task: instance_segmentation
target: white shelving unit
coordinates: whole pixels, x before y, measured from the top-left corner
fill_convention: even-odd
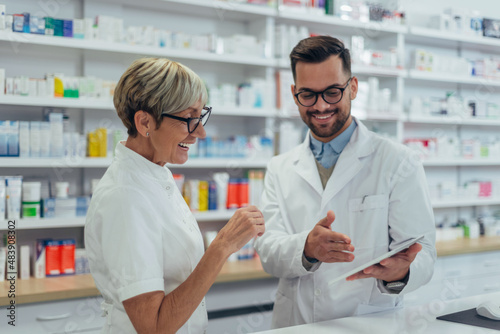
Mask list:
[[[456,76],[446,73],[435,73],[416,70],[410,69],[408,73],[408,78],[411,79],[447,83],[470,85],[481,85],[491,87],[500,87],[500,80],[496,79],[491,79],[480,77],[471,77],[456,75]]]
[[[68,108],[79,109],[115,110],[112,101],[105,99],[77,98],[47,98],[31,97],[7,95],[0,96],[0,104],[3,105],[19,106],[40,107]]]
[[[455,208],[459,207],[463,208],[466,207],[481,206],[500,205],[500,198],[480,198],[478,199],[459,199],[439,200],[435,200],[432,204],[433,208],[437,209],[450,208]]]
[[[404,50],[404,43],[419,43],[423,45],[438,45],[444,48],[477,48],[481,50],[494,52],[499,49],[500,41],[480,36],[465,36],[414,26],[409,27],[368,22],[344,21],[338,18],[322,15],[305,14],[284,8],[275,8],[222,1],[186,0],[169,0],[161,1],[147,0],[140,4],[148,10],[176,13],[194,18],[205,17],[214,21],[229,20],[246,24],[258,20],[265,22],[265,34],[272,33],[274,24],[306,25],[311,30],[335,29],[336,34],[354,35],[369,31],[374,32],[373,39],[393,39],[395,44]],[[80,62],[87,62],[87,55],[92,53],[103,54],[110,58],[117,54],[135,57],[146,55],[168,57],[185,60],[189,66],[190,61],[200,62],[205,64],[216,63],[257,67],[269,72],[279,69],[289,69],[289,60],[230,54],[219,54],[189,50],[172,49],[107,42],[95,40],[82,40],[70,38],[41,36],[29,34],[0,32],[0,44],[13,43],[33,47],[49,47],[58,50],[74,50],[85,55]],[[401,68],[388,68],[353,64],[353,74],[364,76],[376,76],[382,79],[395,79],[396,95],[401,96],[407,80],[449,85],[482,86],[495,88],[500,87],[500,81],[482,78],[444,75]],[[403,117],[402,111],[399,115],[369,113],[359,118],[363,120],[396,124],[397,138],[403,138],[405,125],[411,124],[482,126],[493,127],[500,126],[500,120],[491,119],[465,119],[438,117]],[[26,107],[47,107],[86,110],[114,110],[112,101],[99,99],[33,98],[14,96],[0,96],[0,105]],[[19,159],[1,158],[0,167],[27,168],[42,167],[106,168],[112,159],[36,159]],[[267,161],[230,159],[192,159],[182,168],[224,168],[228,166],[237,165],[243,168],[265,168]],[[296,115],[282,117],[277,109],[231,108],[214,106],[213,115],[261,118],[272,117],[298,119]],[[498,166],[499,162],[494,159],[481,161],[450,160],[442,161],[424,161],[425,167],[468,166]],[[136,6],[136,2],[131,0],[105,0],[109,6]],[[95,8],[97,4],[81,0],[85,11]],[[267,37],[269,41],[275,40],[272,35]],[[365,34],[369,40],[371,34]]]
[[[238,54],[218,54],[194,50],[183,50],[163,48],[140,45],[130,45],[122,43],[116,43],[97,40],[86,40],[70,38],[45,36],[21,33],[12,33],[0,32],[0,41],[61,48],[68,48],[81,50],[106,52],[107,53],[117,53],[140,56],[149,55],[147,56],[165,57],[190,60],[197,60],[209,62],[229,63],[234,64],[262,66],[274,66],[276,62],[272,59],[268,59]]]
[[[467,160],[465,159],[436,159],[432,160],[423,160],[423,165],[426,167],[433,167],[456,166],[500,166],[500,159],[480,159],[482,160],[474,159]]]
[[[436,73],[414,70],[411,57],[407,57],[408,64],[408,74],[405,80],[405,95],[407,99],[411,96],[425,96],[437,98],[443,98],[448,94],[457,94],[467,101],[471,100],[485,103],[478,108],[485,108],[486,102],[499,102],[495,95],[500,85],[500,80],[491,78],[456,75],[445,73]],[[476,59],[490,57],[498,57],[500,48],[500,40],[487,37],[453,33],[412,25],[404,37],[408,52],[413,52],[417,49],[427,50],[438,55]],[[491,140],[500,126],[500,120],[495,118],[475,118],[465,115],[426,116],[420,115],[405,115],[402,126],[405,137],[426,138],[445,136],[453,136],[459,140],[478,138]],[[496,175],[500,169],[500,156],[492,156],[488,158],[464,159],[444,159],[424,160],[423,162],[431,187],[440,182],[455,183],[460,187],[469,181],[492,181],[495,188]],[[469,219],[477,215],[476,207],[500,206],[500,201],[496,197],[486,198],[463,198],[434,201],[433,206],[437,210],[436,215],[437,221],[445,221],[452,222],[458,218]],[[477,4],[467,4],[463,3],[454,5],[472,8]],[[497,194],[494,188],[492,194]]]
[[[343,21],[338,18],[218,0],[141,0],[76,0],[59,7],[57,17],[93,17],[98,14],[124,17],[125,25],[157,25],[161,28],[192,33],[217,33],[223,36],[247,33],[264,39],[267,44],[266,57],[259,57],[235,54],[222,54],[146,46],[0,32],[0,67],[6,67],[8,77],[21,75],[39,77],[48,72],[61,72],[73,76],[90,75],[116,81],[133,59],[143,56],[169,57],[190,66],[210,84],[235,83],[256,76],[272,81],[276,70],[289,69],[289,59],[273,59],[276,24],[306,25],[310,31],[345,37],[361,35],[384,51],[395,45],[399,56],[409,54],[408,44],[444,49],[449,53],[467,48],[499,56],[500,40],[472,36],[454,35],[425,28],[388,25],[370,22]],[[500,82],[480,78],[434,74],[412,70],[407,60],[398,69],[353,64],[352,72],[363,79],[372,75],[380,79],[380,88],[391,88],[393,100],[400,104],[400,113],[396,115],[366,113],[361,119],[374,123],[378,126],[390,128],[401,142],[411,127],[424,128],[429,137],[435,129],[459,127],[469,129],[481,125],[481,131],[490,131],[500,127],[500,120],[481,119],[407,116],[404,112],[405,99],[412,94],[431,94],[436,87],[443,90],[472,90],[476,87],[486,87],[498,93]],[[32,98],[16,96],[0,96],[0,118],[21,116],[22,120],[38,120],[44,107],[70,109],[70,121],[78,124],[77,132],[103,125],[121,126],[120,122],[111,124],[114,117],[112,100],[78,99]],[[36,159],[0,158],[0,168],[34,176],[45,175],[46,170],[57,171],[56,177],[66,178],[69,174],[79,188],[79,193],[88,193],[88,180],[100,177],[113,158],[57,159]],[[233,108],[213,106],[213,116],[229,116],[219,118],[217,131],[241,133],[253,135],[263,130],[262,119],[273,118],[276,122],[301,119],[298,114],[283,116],[282,112],[274,108]],[[250,159],[190,159],[184,166],[170,165],[174,172],[206,176],[211,169],[242,170],[252,168],[264,169],[269,161],[256,158]],[[424,161],[426,172],[437,179],[451,175],[458,175],[454,180],[462,183],[461,173],[476,167],[491,172],[500,166],[500,157],[488,160],[446,160]],[[85,218],[21,220],[15,228],[22,230],[52,231],[62,228],[83,231]],[[462,212],[484,206],[500,206],[500,198],[481,198],[477,199],[460,199],[433,201],[433,209]],[[227,221],[234,212],[222,210],[211,212],[196,212],[195,216],[201,227]],[[35,12],[40,5],[35,0],[4,0],[8,12]],[[215,117],[207,126],[215,126]],[[412,85],[420,86],[412,91]],[[0,232],[6,225],[4,220]]]
[[[434,42],[447,47],[455,47],[459,44],[463,46],[478,48],[483,51],[489,51],[497,49],[500,47],[500,41],[496,39],[480,36],[459,34],[418,26],[411,26],[409,29],[409,33],[406,37],[408,41],[416,42],[426,44],[424,43]]]
[[[16,230],[46,229],[68,228],[79,227],[85,227],[85,217],[71,218],[51,218],[29,219],[24,219],[16,220]],[[228,220],[231,218],[235,211],[233,210],[216,210],[212,211],[195,212],[194,215],[198,223],[202,223],[215,221]],[[7,230],[7,220],[1,221],[0,231],[4,231]]]
[[[78,157],[72,158],[25,158],[8,157],[4,158],[0,158],[0,167],[21,168],[96,168],[107,168],[110,164],[113,158],[82,158]]]
[[[470,118],[466,118],[450,116],[410,116],[403,120],[407,123],[426,124],[432,124],[455,125],[462,125],[479,126],[483,126],[500,127],[500,120],[496,119],[485,119],[477,118],[479,119]]]
[[[325,26],[326,25],[336,29],[337,33],[352,32],[356,30],[360,32],[363,30],[391,34],[406,34],[408,30],[407,26],[386,24],[375,22],[370,22],[348,21],[335,17],[326,15],[313,15],[284,8],[282,11],[278,11],[278,19],[289,22],[292,22],[296,24],[309,24]]]
[[[268,160],[258,159],[236,158],[190,158],[185,164],[181,165],[174,165],[168,164],[167,166],[172,169],[197,168],[210,168],[208,169],[226,168],[231,169],[236,167],[245,169],[250,168],[266,168]]]

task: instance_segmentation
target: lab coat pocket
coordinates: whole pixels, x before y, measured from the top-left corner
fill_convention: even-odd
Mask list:
[[[373,249],[380,246],[381,240],[384,244],[388,242],[388,224],[389,200],[388,195],[381,194],[375,195],[367,195],[362,197],[349,200],[350,232],[350,236],[352,243],[357,249],[364,248],[368,248]]]

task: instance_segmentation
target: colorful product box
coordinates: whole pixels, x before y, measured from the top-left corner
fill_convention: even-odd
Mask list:
[[[75,240],[70,239],[60,241],[61,262],[60,273],[66,275],[71,274],[75,274]]]
[[[45,272],[46,276],[57,276],[61,274],[61,252],[60,241],[54,240],[46,240],[44,243],[46,259],[45,257],[45,265],[46,269]]]
[[[86,196],[70,198],[46,198],[41,201],[42,206],[41,210],[44,218],[68,218],[83,217],[86,215],[90,202],[90,197]]]
[[[500,38],[500,20],[484,18],[482,24],[483,22],[483,36],[488,37],[496,38]]]
[[[45,19],[42,17],[35,16],[31,16],[30,19],[30,32],[33,34],[39,34],[44,35],[45,33]]]
[[[16,32],[21,32],[21,34],[24,30],[24,15],[22,14],[14,14],[13,17],[13,31]]]
[[[63,240],[44,240],[43,242],[45,250],[45,275],[47,276],[70,275],[75,273],[75,239],[65,239]],[[43,254],[42,250],[41,254]]]
[[[73,36],[73,20],[63,20],[63,37],[68,37],[72,38]]]
[[[23,13],[24,18],[23,23],[23,32],[26,33],[30,33],[30,13],[24,12],[26,13]]]
[[[64,20],[56,19],[54,19],[54,36],[64,37]]]
[[[43,240],[39,239],[35,241],[34,253],[33,266],[33,276],[36,278],[45,278],[46,276],[46,263],[45,240]]]
[[[50,17],[45,17],[45,35],[52,36],[54,36],[55,31],[55,27],[54,18]]]

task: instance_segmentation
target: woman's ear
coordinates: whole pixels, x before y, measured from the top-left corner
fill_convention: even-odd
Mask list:
[[[151,115],[144,111],[140,110],[135,113],[134,118],[135,125],[138,132],[138,133],[144,137],[148,137],[152,131],[154,127],[152,122],[153,122]]]

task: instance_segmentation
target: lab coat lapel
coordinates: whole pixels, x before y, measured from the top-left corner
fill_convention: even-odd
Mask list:
[[[304,141],[299,148],[295,160],[294,169],[296,173],[306,181],[317,193],[321,195],[323,193],[323,189],[313,154],[310,148],[310,136],[309,132],[308,132]]]
[[[358,125],[349,142],[344,149],[339,158],[332,174],[326,185],[324,194],[322,199],[321,210],[332,200],[332,198],[336,195],[360,172],[365,164],[361,158],[373,153],[374,149],[372,142],[370,139],[370,133],[366,127],[359,121],[353,117],[357,124]]]

